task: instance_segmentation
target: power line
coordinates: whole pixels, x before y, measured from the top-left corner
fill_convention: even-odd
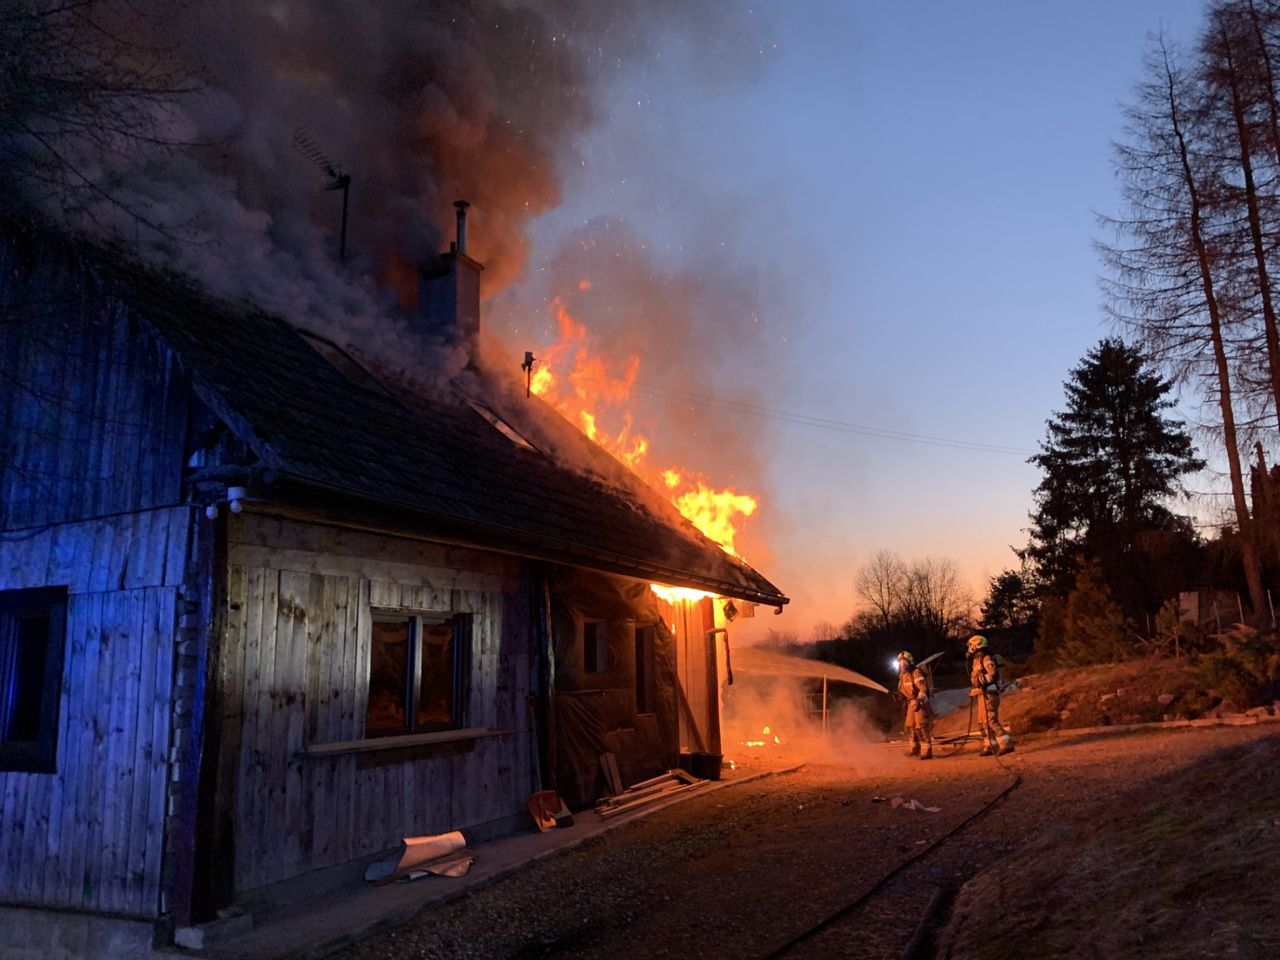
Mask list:
[[[1005,445],[918,434],[781,410],[767,407],[607,376],[576,374],[573,379],[590,382],[622,384],[651,396],[697,403],[719,408],[727,411],[785,423],[807,426],[860,436],[926,445],[1018,456],[1030,456],[1033,451]],[[540,361],[543,367],[556,370],[567,375],[574,372],[572,368]]]

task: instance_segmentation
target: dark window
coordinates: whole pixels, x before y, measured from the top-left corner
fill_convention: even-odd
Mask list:
[[[374,737],[455,729],[462,727],[462,670],[466,617],[394,616],[375,615],[372,626],[369,696],[366,717],[366,737]]]
[[[656,628],[650,625],[637,627],[635,634],[635,661],[636,713],[656,713],[655,650]]]
[[[53,772],[56,768],[57,729],[65,638],[67,589],[61,587],[0,592],[0,770],[39,772]]]
[[[605,672],[609,669],[607,624],[603,621],[585,621],[583,626],[584,646],[584,673],[600,673]]]

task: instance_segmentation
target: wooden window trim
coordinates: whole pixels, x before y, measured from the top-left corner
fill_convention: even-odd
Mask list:
[[[381,744],[406,738],[437,737],[465,732],[470,729],[465,727],[468,706],[465,697],[467,687],[466,678],[470,660],[471,640],[474,621],[470,614],[459,612],[426,611],[376,607],[371,609],[372,620],[410,621],[405,687],[403,692],[407,730],[402,734],[371,735],[365,730],[363,742]],[[422,634],[424,625],[439,626],[453,621],[453,664],[451,682],[454,727],[441,731],[412,731],[416,721],[422,669]],[[438,739],[420,741],[426,743],[447,741]],[[475,737],[458,736],[461,741]]]

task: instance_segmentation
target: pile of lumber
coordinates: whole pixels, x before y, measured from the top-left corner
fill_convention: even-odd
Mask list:
[[[667,798],[692,790],[708,782],[695,777],[683,770],[673,769],[660,776],[633,785],[600,802],[596,808],[600,818],[607,819],[618,816]]]

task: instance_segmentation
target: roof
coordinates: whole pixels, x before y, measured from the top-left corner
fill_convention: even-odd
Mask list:
[[[111,296],[131,308],[189,367],[197,393],[281,479],[281,493],[311,491],[362,501],[394,516],[399,527],[526,557],[602,570],[777,606],[789,602],[780,590],[747,564],[723,551],[633,474],[536,397],[516,403],[494,376],[479,376],[480,399],[536,444],[527,448],[502,433],[455,388],[438,391],[388,389],[344,375],[283,319],[258,310],[215,300],[187,278],[140,265],[105,251],[80,251]]]

